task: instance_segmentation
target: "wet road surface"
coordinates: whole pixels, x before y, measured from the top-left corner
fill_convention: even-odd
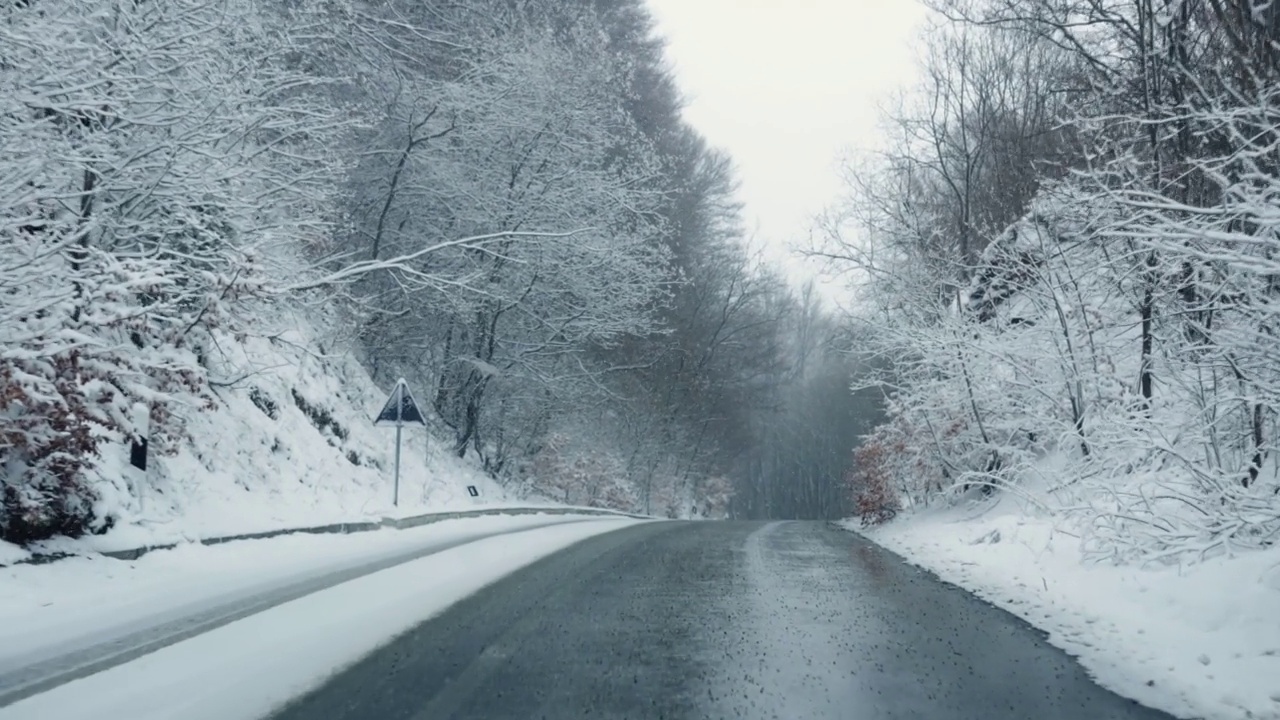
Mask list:
[[[1018,619],[938,580],[857,536],[819,523],[703,523],[647,523],[593,538],[517,572],[404,635],[281,711],[276,720],[372,720],[624,718],[880,719],[1065,720],[1157,719],[1170,717],[1109,693],[1092,682],[1073,659],[1044,642],[1042,634]]]

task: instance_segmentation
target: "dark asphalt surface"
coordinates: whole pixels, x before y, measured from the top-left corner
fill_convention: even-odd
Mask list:
[[[647,523],[593,538],[517,572],[404,635],[274,716],[279,720],[385,720],[585,718],[775,718],[1039,720],[1092,720],[1169,718],[1099,688],[1074,661],[1026,623],[922,572],[856,535],[818,523],[703,523]]]

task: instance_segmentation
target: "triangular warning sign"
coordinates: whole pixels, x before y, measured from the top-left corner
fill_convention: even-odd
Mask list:
[[[386,403],[374,420],[374,425],[420,424],[425,425],[425,420],[416,402],[408,389],[407,383],[403,378],[398,380]]]

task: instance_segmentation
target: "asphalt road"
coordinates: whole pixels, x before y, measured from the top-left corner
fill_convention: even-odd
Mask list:
[[[585,541],[510,576],[392,642],[277,714],[276,720],[387,720],[583,718],[782,718],[1038,720],[1089,720],[1169,718],[1103,690],[1066,654],[1048,645],[1038,631],[1016,618],[930,576],[855,535],[817,523],[658,523],[635,526]]]

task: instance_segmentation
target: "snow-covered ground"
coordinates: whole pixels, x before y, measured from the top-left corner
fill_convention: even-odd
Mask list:
[[[246,720],[261,717],[405,631],[510,572],[583,539],[633,524],[633,520],[611,519],[564,524],[479,540],[352,580],[272,608],[0,709],[0,720],[60,720],[116,718],[168,720]],[[155,554],[139,561],[152,581],[138,603],[154,603],[164,590],[182,588],[183,578],[205,584],[199,576],[223,574],[252,564],[250,575],[260,579],[289,555],[313,562],[337,549],[337,541],[367,545],[362,552],[377,554],[393,543],[382,534],[413,535],[415,530],[337,538],[295,537],[212,548],[192,548]],[[86,572],[95,560],[76,561],[81,567],[59,562],[66,580],[83,577],[91,584],[114,588],[118,582],[98,569]],[[275,559],[264,559],[261,552],[272,545]],[[291,545],[316,543],[305,551]],[[471,528],[479,521],[469,519],[461,524]],[[59,586],[60,581],[50,580],[46,587]],[[186,557],[183,553],[199,553],[202,557]],[[440,534],[441,528],[422,529]],[[126,581],[142,592],[136,581]],[[523,518],[506,518],[509,524]]]
[[[1079,538],[1056,516],[1036,513],[1009,497],[973,506],[920,511],[866,533],[874,540],[917,564],[1044,629],[1051,643],[1077,656],[1086,669],[1106,688],[1181,717],[1229,720],[1280,719],[1280,548],[1212,558],[1193,565],[1149,567],[1082,564]]]

